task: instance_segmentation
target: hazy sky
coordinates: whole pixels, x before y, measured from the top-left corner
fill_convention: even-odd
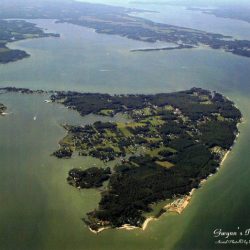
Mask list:
[[[170,2],[178,4],[184,4],[196,6],[207,6],[234,5],[238,6],[241,5],[248,6],[250,9],[250,0],[76,0],[78,1],[94,3],[99,3],[108,4],[119,5],[123,6],[128,4],[128,3],[133,1],[140,2],[145,2],[143,3],[150,2],[156,2],[165,3]]]
[[[239,6],[241,5],[248,6],[250,10],[250,0],[74,0],[77,1],[93,3],[111,4],[113,5],[126,6],[131,2],[137,2],[148,3],[146,2],[155,3],[171,3],[183,5],[200,6],[215,6],[232,5]],[[0,0],[0,5],[2,4],[1,3],[14,1],[17,2],[23,2],[23,1],[27,3],[29,1],[45,1],[43,2],[49,1],[54,2],[67,1],[67,0]],[[68,1],[72,1],[73,0],[69,0]]]
[[[74,0],[77,1],[95,3],[111,4],[118,5],[126,5],[131,2],[135,1],[137,2],[148,3],[146,2],[155,3],[167,3],[169,2],[179,4],[184,4],[197,6],[202,5],[211,6],[211,5],[215,6],[217,5],[232,4],[238,6],[236,5],[241,5],[243,4],[250,7],[250,0]],[[33,1],[37,1],[35,0],[0,0],[0,4],[6,2],[12,2],[10,1],[20,2],[25,1],[23,2]],[[53,2],[62,1],[66,1],[64,0],[36,0],[39,1],[45,1],[43,2],[49,1]]]

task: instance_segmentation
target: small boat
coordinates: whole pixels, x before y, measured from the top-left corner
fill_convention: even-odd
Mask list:
[[[36,115],[35,117],[34,115],[33,120],[36,121],[37,119]]]
[[[101,69],[98,71],[103,72],[108,72],[112,70],[107,69]]]

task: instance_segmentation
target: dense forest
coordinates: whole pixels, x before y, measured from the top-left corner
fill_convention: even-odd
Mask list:
[[[68,179],[67,180],[70,185],[81,188],[93,188],[93,187],[97,188],[102,186],[104,182],[108,180],[111,174],[110,168],[105,168],[107,169],[93,167],[86,170],[74,169],[70,170]]]

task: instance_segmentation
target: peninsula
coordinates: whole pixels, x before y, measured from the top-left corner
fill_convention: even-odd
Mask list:
[[[36,38],[49,37],[57,37],[60,35],[51,33],[45,33],[42,29],[38,27],[34,24],[23,20],[0,20],[0,64],[3,64],[16,61],[30,56],[29,55],[28,53],[24,51],[15,49],[11,49],[7,47],[7,43],[10,43],[26,39]]]
[[[78,188],[99,188],[101,193],[101,199],[97,209],[89,212],[83,220],[93,232],[98,232],[106,228],[134,227],[145,228],[144,223],[148,223],[147,215],[152,209],[152,205],[160,201],[169,201],[175,199],[173,203],[162,209],[158,216],[166,211],[172,211],[181,212],[189,202],[189,194],[193,189],[198,188],[202,181],[217,170],[226,154],[231,149],[238,133],[237,125],[241,120],[241,114],[231,101],[218,93],[196,88],[190,90],[172,93],[163,93],[152,95],[117,95],[70,92],[56,92],[51,96],[51,100],[77,111],[82,115],[95,114],[112,117],[119,113],[127,117],[128,122],[105,122],[99,121],[85,126],[63,125],[68,133],[60,142],[60,148],[53,155],[59,158],[71,158],[75,151],[81,156],[89,156],[97,158],[103,161],[103,170],[92,166],[87,170],[73,169],[69,172],[68,183]],[[117,161],[116,167],[111,167],[110,161]],[[103,186],[104,181],[108,184]]]

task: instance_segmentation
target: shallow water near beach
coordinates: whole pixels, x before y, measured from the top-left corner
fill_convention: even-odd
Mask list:
[[[7,250],[20,249],[54,249],[76,250],[131,249],[141,250],[176,249],[218,249],[212,232],[217,228],[233,231],[239,227],[244,230],[250,227],[246,219],[250,205],[249,197],[250,157],[248,144],[250,136],[250,116],[249,112],[250,102],[250,59],[232,55],[228,53],[208,49],[165,51],[142,53],[131,53],[129,49],[146,48],[153,45],[115,36],[97,34],[90,29],[67,24],[56,24],[50,20],[37,20],[38,25],[61,34],[61,38],[48,38],[24,41],[11,44],[11,47],[24,49],[31,54],[31,58],[5,65],[0,65],[0,86],[28,87],[34,89],[73,90],[88,92],[127,93],[149,93],[168,92],[190,88],[194,86],[218,91],[232,99],[243,113],[244,121],[239,127],[240,135],[236,144],[217,174],[211,177],[200,189],[195,191],[190,203],[181,215],[171,213],[162,215],[159,220],[150,222],[145,231],[137,229],[132,231],[118,230],[106,230],[98,235],[92,234],[80,219],[97,206],[100,196],[96,190],[76,190],[66,183],[67,172],[73,167],[86,168],[91,165],[101,163],[90,158],[75,158],[71,160],[59,160],[49,155],[58,147],[58,141],[66,134],[61,123],[84,124],[100,119],[94,116],[82,117],[76,112],[56,104],[44,103],[47,95],[0,94],[0,102],[7,106],[9,115],[0,118],[0,199],[1,203],[0,216],[0,249]],[[243,36],[245,31],[237,30],[238,25],[237,20],[235,26],[231,26],[231,32]],[[222,28],[228,21],[224,20],[222,25],[216,29]],[[153,17],[164,20],[164,16]]]

